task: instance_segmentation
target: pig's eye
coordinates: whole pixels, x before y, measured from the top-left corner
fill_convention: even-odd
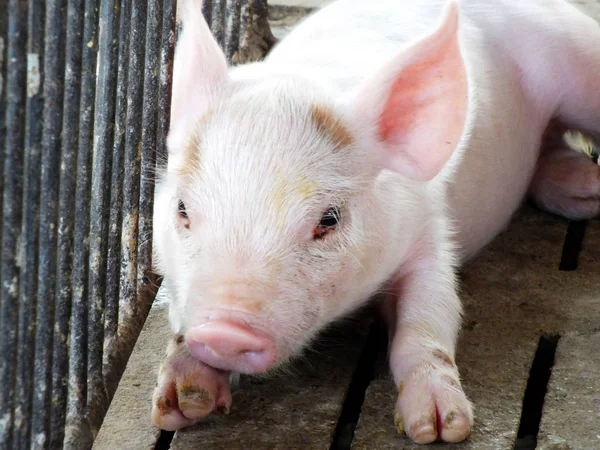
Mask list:
[[[321,218],[319,225],[313,230],[313,235],[314,239],[320,239],[324,237],[328,232],[332,231],[336,228],[338,224],[341,219],[341,214],[338,207],[332,207],[325,211],[325,212]]]
[[[189,225],[189,220],[185,205],[180,199],[178,202],[178,214],[179,218],[183,221],[185,227],[189,229],[190,223]]]
[[[183,202],[184,201],[179,200],[178,203],[178,212],[180,217],[184,218],[188,218],[185,205]]]

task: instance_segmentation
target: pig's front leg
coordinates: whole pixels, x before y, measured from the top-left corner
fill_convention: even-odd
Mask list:
[[[182,335],[173,337],[168,345],[166,357],[160,368],[156,387],[154,391],[152,402],[152,421],[154,425],[162,429],[172,431],[192,425],[213,412],[220,414],[229,414],[232,399],[228,381],[229,373],[215,369],[204,364],[191,356]]]
[[[455,278],[451,265],[443,260],[449,258],[443,257],[423,259],[396,283],[392,292],[385,301],[386,317],[393,333],[390,357],[391,368],[398,390],[398,397],[395,410],[395,423],[399,432],[403,431],[417,443],[431,443],[438,439],[449,442],[463,441],[470,433],[473,422],[472,408],[462,389],[455,360],[455,344],[460,323],[461,305],[457,295]]]

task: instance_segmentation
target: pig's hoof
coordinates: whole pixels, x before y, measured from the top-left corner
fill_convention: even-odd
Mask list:
[[[399,387],[399,394],[396,407],[395,423],[399,432],[405,432],[415,443],[426,444],[439,440],[447,442],[460,442],[467,438],[471,431],[473,423],[473,415],[471,405],[463,391],[458,378],[458,372],[454,365],[454,370],[429,366],[423,366],[412,372]]]
[[[228,414],[231,407],[231,394],[228,382],[228,373],[207,366],[191,357],[183,347],[181,350],[167,356],[161,367],[156,387],[153,396],[152,421],[155,426],[165,430],[172,431],[192,425],[212,413],[221,414]]]

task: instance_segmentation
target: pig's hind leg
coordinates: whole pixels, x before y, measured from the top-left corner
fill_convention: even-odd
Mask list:
[[[177,336],[169,342],[166,357],[160,368],[157,382],[152,401],[152,420],[154,425],[162,429],[172,431],[192,425],[213,412],[220,414],[227,414],[230,410],[232,398],[228,379],[229,373],[215,369],[206,365],[192,357],[189,352],[182,336]]]
[[[577,10],[573,5],[557,1],[554,9],[560,13],[552,14],[549,9],[546,20],[537,22],[545,28],[539,32],[547,35],[545,49],[540,47],[537,53],[531,48],[530,58],[523,58],[525,67],[529,64],[530,84],[539,95],[542,103],[557,103],[552,107],[556,121],[573,129],[583,130],[600,142],[600,27],[597,21]],[[564,142],[560,128],[550,128],[543,145],[537,172],[531,186],[530,193],[534,201],[542,208],[571,219],[587,219],[600,215],[600,167],[584,152],[574,150]],[[587,146],[593,145],[589,139]]]
[[[565,136],[563,127],[555,126],[549,130],[545,138],[536,173],[530,187],[530,195],[533,200],[540,208],[567,218],[576,220],[593,218],[600,214],[600,166],[592,159],[595,152],[598,148],[590,138],[577,132],[570,132]]]

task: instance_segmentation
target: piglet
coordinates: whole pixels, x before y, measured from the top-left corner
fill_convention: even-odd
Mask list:
[[[156,265],[172,298],[169,313],[174,334],[154,392],[152,419],[156,426],[172,430],[190,425],[211,413],[228,413],[231,403],[228,373],[260,374],[286,363],[305,348],[326,325],[365,304],[377,292],[385,292],[383,308],[391,333],[390,364],[398,392],[395,414],[397,427],[418,443],[462,441],[470,434],[473,422],[472,406],[463,392],[455,359],[455,345],[462,317],[455,273],[458,265],[472,257],[505,227],[528,193],[546,210],[577,219],[594,217],[600,209],[600,170],[586,155],[569,150],[557,131],[542,139],[550,123],[591,133],[600,133],[600,29],[597,23],[562,0],[460,0],[340,0],[312,15],[277,46],[263,62],[230,68],[203,19],[200,0],[181,0],[183,32],[176,52],[168,162],[159,187],[154,216]]]

